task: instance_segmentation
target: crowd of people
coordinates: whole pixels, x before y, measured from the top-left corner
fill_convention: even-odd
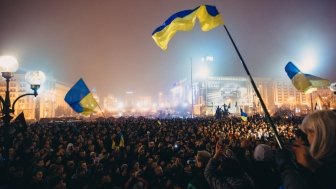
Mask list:
[[[4,148],[4,140],[1,140],[0,157],[0,188],[48,188],[52,189],[71,188],[152,189],[170,189],[243,188],[336,188],[335,173],[336,167],[336,112],[327,110],[315,112],[307,117],[273,118],[278,133],[286,147],[280,150],[271,128],[262,116],[249,117],[247,122],[242,121],[239,117],[176,119],[121,118],[103,121],[50,123],[34,123],[25,128],[12,133],[8,150]],[[305,143],[304,137],[297,135],[298,130],[306,134],[309,145]],[[4,139],[4,132],[0,136]]]

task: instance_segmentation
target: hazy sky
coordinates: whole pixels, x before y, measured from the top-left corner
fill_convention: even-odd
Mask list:
[[[214,56],[214,62],[210,65],[211,75],[222,76],[229,76],[233,75],[246,76],[244,69],[223,27],[219,27],[209,32],[201,32],[198,25],[191,32],[178,32],[169,44],[167,51],[162,51],[154,42],[151,37],[153,30],[162,24],[172,14],[185,9],[192,9],[203,3],[216,6],[241,53],[250,71],[252,76],[281,77],[287,77],[284,68],[288,61],[292,61],[303,71],[308,67],[312,66],[308,73],[336,81],[335,67],[336,57],[336,0],[217,0],[207,1],[177,0],[36,0],[0,0],[0,55],[10,54],[16,56],[23,70],[39,69],[69,86],[73,85],[79,78],[83,78],[91,89],[95,88],[99,94],[104,95],[109,94],[120,95],[130,90],[139,95],[149,95],[156,96],[159,91],[166,92],[171,88],[174,82],[190,77],[190,59],[193,63],[193,73],[196,73],[201,61],[201,57],[209,55]]]

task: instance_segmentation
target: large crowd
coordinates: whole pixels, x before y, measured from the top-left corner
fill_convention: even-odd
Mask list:
[[[246,123],[238,117],[226,117],[221,119],[209,118],[175,119],[121,118],[116,119],[96,121],[45,123],[34,123],[23,129],[18,130],[11,134],[8,151],[4,150],[3,133],[1,134],[0,163],[0,188],[46,188],[50,189],[73,188],[150,189],[173,189],[186,188],[190,189],[223,188],[276,188],[285,187],[287,183],[288,171],[300,164],[291,163],[289,151],[280,150],[272,129],[262,116],[253,116]],[[286,118],[274,117],[273,119],[280,137],[285,145],[300,145],[296,140],[296,133],[304,117],[294,117]],[[336,157],[334,152],[331,157]],[[294,178],[290,174],[288,178]]]

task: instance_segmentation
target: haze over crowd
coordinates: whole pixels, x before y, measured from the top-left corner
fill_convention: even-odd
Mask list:
[[[269,0],[247,1],[179,1],[175,0],[167,1],[148,0],[144,1],[92,1],[88,0],[80,1],[51,1],[33,0],[29,1],[0,1],[0,55],[10,54],[16,56],[19,61],[21,71],[39,69],[70,87],[80,78],[84,79],[90,88],[95,88],[100,95],[112,94],[119,95],[131,90],[138,94],[155,96],[160,92],[168,91],[176,81],[186,78],[190,78],[190,62],[192,58],[194,73],[201,63],[201,58],[210,55],[215,58],[210,67],[210,75],[225,76],[229,75],[245,76],[246,74],[232,45],[224,29],[220,27],[208,32],[201,32],[198,26],[192,31],[177,34],[170,43],[167,51],[162,51],[154,42],[151,37],[153,30],[160,25],[172,14],[182,10],[194,8],[202,3],[215,5],[221,14],[253,76],[278,77],[286,77],[284,67],[288,61],[293,61],[302,71],[312,68],[306,72],[328,79],[332,82],[336,82],[335,66],[336,30],[335,13],[336,2],[332,0],[316,1],[312,0],[282,1]]]

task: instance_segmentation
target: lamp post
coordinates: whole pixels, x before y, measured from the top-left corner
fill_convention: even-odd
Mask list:
[[[9,84],[11,79],[14,75],[14,74],[18,69],[18,64],[17,59],[11,56],[1,56],[0,59],[0,72],[2,72],[2,77],[5,78],[6,84],[5,97],[0,96],[1,106],[2,107],[1,112],[1,119],[3,120],[4,138],[5,155],[8,155],[8,150],[10,146],[9,143],[10,136],[9,130],[10,132],[10,121],[11,121],[13,117],[12,115],[15,111],[15,105],[18,100],[25,96],[32,95],[36,97],[38,95],[37,91],[40,87],[40,86],[45,80],[45,76],[43,72],[41,71],[31,71],[26,73],[25,78],[28,83],[30,83],[33,93],[29,93],[23,94],[19,96],[14,100],[13,104],[11,104],[10,95]]]

